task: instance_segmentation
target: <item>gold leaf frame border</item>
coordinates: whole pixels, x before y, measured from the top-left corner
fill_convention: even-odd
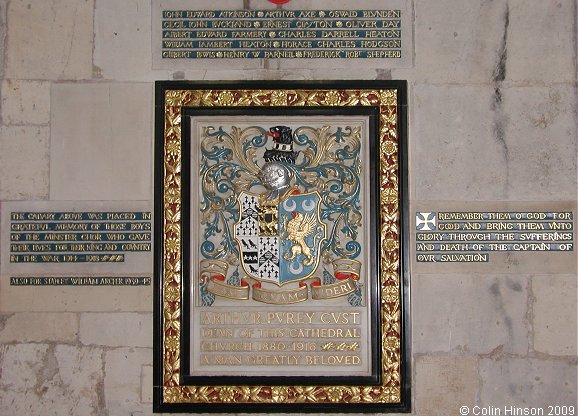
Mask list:
[[[398,192],[399,148],[399,115],[397,106],[398,89],[387,89],[178,89],[165,91],[162,208],[163,212],[162,279],[162,342],[160,346],[162,353],[162,401],[167,404],[188,403],[282,404],[297,403],[370,403],[401,404],[402,338],[400,233],[401,228]],[[182,291],[181,214],[181,109],[186,106],[194,107],[237,106],[273,107],[278,106],[376,106],[380,109],[379,132],[379,215],[381,252],[380,265],[380,298],[382,365],[382,383],[378,386],[179,386]]]

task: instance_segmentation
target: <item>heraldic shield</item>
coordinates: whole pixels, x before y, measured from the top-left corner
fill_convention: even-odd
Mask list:
[[[240,213],[239,220],[234,226],[234,237],[239,243],[241,264],[247,275],[261,281],[274,283],[280,286],[291,282],[303,280],[313,275],[317,269],[320,259],[321,243],[327,237],[327,228],[320,218],[320,195],[316,192],[292,195],[281,199],[268,199],[266,195],[253,194],[243,191],[238,196]]]

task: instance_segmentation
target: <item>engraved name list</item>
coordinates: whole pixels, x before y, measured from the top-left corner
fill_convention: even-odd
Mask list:
[[[231,59],[341,58],[345,59],[368,58],[391,58],[398,59],[402,57],[402,10],[199,10],[162,10],[162,59],[212,59],[227,58]]]

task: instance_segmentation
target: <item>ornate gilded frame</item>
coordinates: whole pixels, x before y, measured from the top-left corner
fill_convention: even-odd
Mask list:
[[[396,81],[294,82],[203,82],[159,81],[156,85],[155,169],[154,344],[154,412],[406,412],[410,411],[409,289],[407,239],[407,123],[406,82]],[[207,378],[204,383],[190,383],[182,370],[182,358],[187,347],[183,327],[187,322],[186,277],[183,265],[186,237],[182,213],[187,190],[183,188],[183,114],[187,108],[206,109],[237,107],[241,113],[244,108],[281,109],[314,107],[322,110],[338,107],[342,109],[371,108],[378,114],[377,143],[377,169],[371,174],[375,179],[377,191],[377,252],[379,256],[375,269],[377,276],[373,302],[377,307],[377,322],[371,333],[379,346],[379,373],[376,382],[365,385],[341,380],[321,385],[316,377],[313,383],[301,382],[293,384],[284,382],[282,376],[265,386],[262,378],[248,378],[242,385],[236,377],[230,384],[225,377]]]

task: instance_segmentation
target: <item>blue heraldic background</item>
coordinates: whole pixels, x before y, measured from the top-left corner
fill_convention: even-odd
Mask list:
[[[317,268],[320,257],[319,250],[321,241],[325,239],[326,226],[319,221],[317,211],[320,204],[320,196],[317,192],[300,195],[292,195],[279,205],[279,219],[281,240],[280,279],[281,283],[298,280],[311,276]],[[291,226],[295,222],[303,235],[301,241],[282,237],[285,235],[290,238],[291,232],[287,228]],[[302,262],[299,256],[305,257]],[[310,253],[306,252],[310,248]]]

